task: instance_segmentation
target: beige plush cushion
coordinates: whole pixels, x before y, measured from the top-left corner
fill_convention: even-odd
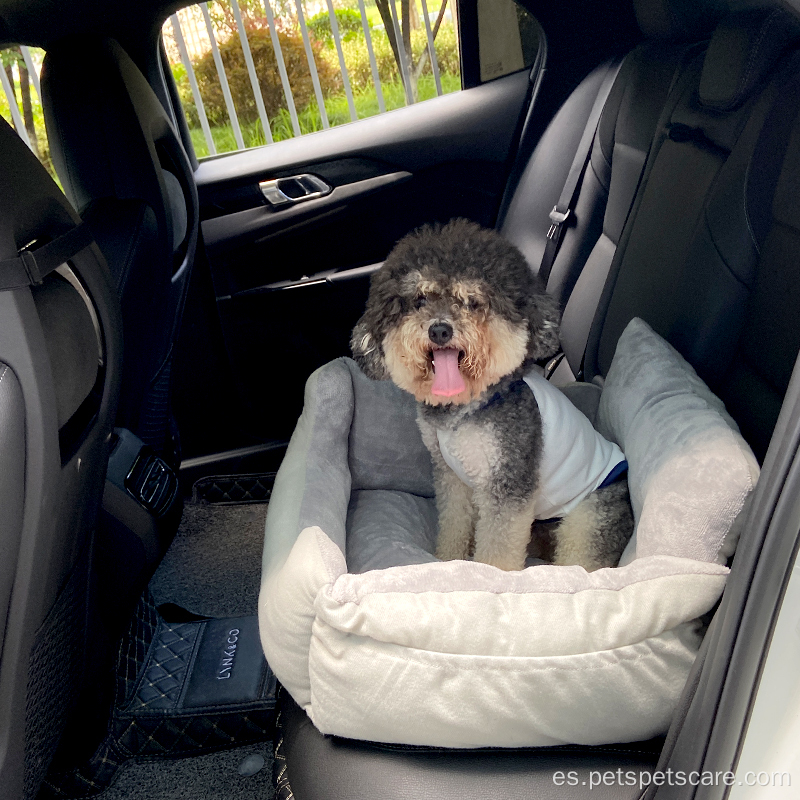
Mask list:
[[[698,618],[712,609],[722,593],[728,570],[723,564],[731,545],[729,529],[757,478],[758,465],[722,406],[681,357],[638,319],[623,334],[600,401],[598,424],[625,449],[638,532],[625,566],[588,573],[580,567],[535,566],[515,573],[468,561],[437,562],[418,546],[420,559],[353,575],[344,556],[352,544],[344,540],[347,500],[367,491],[377,497],[395,487],[413,496],[412,508],[429,501],[429,468],[413,419],[413,405],[388,384],[367,382],[352,362],[341,360],[325,366],[309,380],[304,411],[277,481],[268,515],[259,616],[263,649],[278,678],[322,732],[366,740],[447,747],[540,746],[571,743],[594,744],[642,740],[665,732],[702,638]],[[390,557],[407,556],[396,541],[399,514],[381,516],[370,509],[373,530],[386,518],[385,547]],[[370,563],[392,563],[372,553]]]
[[[629,463],[629,483],[637,531],[621,560],[623,565],[636,558],[652,555],[673,555],[724,564],[736,545],[729,532],[758,478],[759,468],[755,457],[722,403],[697,375],[693,368],[640,318],[631,320],[620,338],[600,399],[597,423],[599,430],[621,446]]]

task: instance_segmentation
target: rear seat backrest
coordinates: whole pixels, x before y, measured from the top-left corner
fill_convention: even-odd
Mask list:
[[[679,97],[652,151],[634,209],[612,265],[611,277],[605,288],[587,352],[587,378],[607,373],[620,334],[633,316],[643,317],[655,330],[675,345],[713,388],[721,394],[759,457],[763,457],[777,411],[757,421],[749,405],[766,392],[746,391],[743,384],[734,389],[731,372],[738,363],[741,378],[747,346],[736,347],[742,329],[755,325],[753,288],[764,287],[765,258],[758,263],[759,242],[752,239],[749,204],[745,203],[748,175],[754,174],[753,157],[770,108],[784,104],[783,90],[792,77],[792,67],[773,68],[791,41],[800,38],[800,26],[792,15],[780,9],[734,12],[717,29],[705,57],[694,60],[675,89]],[[783,373],[791,369],[797,350],[782,348]],[[790,265],[783,258],[782,273]],[[753,353],[746,358],[752,366]]]
[[[794,55],[786,71],[791,77],[791,84],[783,87],[773,110],[765,124],[748,172],[746,197],[748,217],[760,256],[755,273],[749,284],[750,296],[738,340],[732,350],[725,372],[714,386],[760,459],[764,457],[800,347],[800,200],[800,57]]]
[[[604,66],[591,72],[574,91],[555,116],[530,156],[498,225],[500,233],[523,252],[531,269],[537,272],[545,250],[550,222],[548,215],[558,199],[565,182],[586,123],[608,68]],[[608,187],[588,170],[581,185],[576,212],[564,235],[558,257],[551,273],[550,292],[563,303],[574,283],[572,273],[575,267],[583,264],[601,231]]]
[[[634,3],[639,24],[647,40],[625,58],[607,101],[592,148],[591,163],[584,173],[576,206],[567,227],[547,284],[548,292],[565,304],[594,247],[598,249],[595,261],[605,261],[600,254],[614,251],[636,188],[639,176],[676,71],[686,57],[691,44],[711,34],[717,13],[709,2],[677,3],[672,0],[638,0]],[[520,154],[527,160],[498,223],[499,231],[522,251],[534,271],[538,271],[546,246],[550,212],[560,195],[586,122],[607,70],[604,66],[593,71],[570,96],[541,137],[532,154]],[[587,289],[586,297],[592,297],[592,289]]]
[[[575,287],[564,308],[561,341],[565,357],[557,382],[573,379],[579,372],[597,302],[607,278],[640,182],[644,166],[665,111],[674,100],[674,86],[681,80],[693,55],[702,52],[702,46],[669,43],[655,43],[641,46],[627,58],[620,77],[624,79],[616,93],[612,93],[599,126],[592,154],[591,168],[595,174],[603,174],[609,189],[601,232],[576,280]]]

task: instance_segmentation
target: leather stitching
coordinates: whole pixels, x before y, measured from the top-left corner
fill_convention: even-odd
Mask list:
[[[777,9],[770,13],[761,28],[761,30],[751,52],[746,71],[741,80],[739,92],[742,92],[749,81],[755,65],[761,47],[767,32],[773,23],[780,14],[780,10]]]
[[[134,254],[138,245],[142,241],[143,235],[144,221],[149,205],[142,203],[138,211],[138,217],[134,224],[133,233],[129,240],[123,268],[120,274],[120,290],[127,284],[130,268],[134,259]]]
[[[747,190],[749,185],[751,168],[754,159],[750,158],[745,171],[745,176],[742,187],[744,216],[749,235],[757,253],[760,257],[761,250],[751,223],[750,213]]]
[[[743,98],[744,93],[755,67],[758,56],[766,35],[771,26],[781,13],[779,8],[770,13],[762,25],[758,35],[751,49],[750,56],[748,60],[747,65],[740,79],[736,90],[733,96],[728,103],[724,106],[724,110],[731,110],[736,107]]]

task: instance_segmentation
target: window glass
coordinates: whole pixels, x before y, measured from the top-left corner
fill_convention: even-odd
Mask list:
[[[481,83],[531,66],[534,62],[538,51],[540,39],[540,29],[535,19],[528,11],[511,0],[478,0],[477,6],[478,16],[478,42]]]
[[[0,60],[2,68],[0,79],[2,86],[0,93],[0,114],[16,131],[36,155],[54,179],[59,182],[52,164],[46,133],[39,89],[39,75],[45,52],[38,48],[22,46],[14,46],[0,50]]]
[[[166,20],[161,33],[198,157],[263,145],[353,121],[461,89],[461,82],[455,0],[217,0],[182,9]]]

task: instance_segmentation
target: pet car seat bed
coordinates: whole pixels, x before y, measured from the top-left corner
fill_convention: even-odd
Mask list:
[[[276,480],[267,518],[259,618],[262,646],[276,676],[321,732],[362,740],[446,747],[586,745],[642,740],[665,732],[703,635],[702,616],[711,610],[723,591],[737,532],[734,523],[757,479],[758,463],[720,402],[681,356],[642,321],[634,318],[620,338],[604,387],[580,383],[565,389],[605,436],[618,443],[626,454],[636,529],[618,567],[588,573],[581,567],[538,565],[513,573],[470,561],[439,562],[433,555],[437,525],[430,459],[415,423],[415,400],[387,381],[369,381],[351,359],[337,359],[315,372],[306,384],[305,407]]]

